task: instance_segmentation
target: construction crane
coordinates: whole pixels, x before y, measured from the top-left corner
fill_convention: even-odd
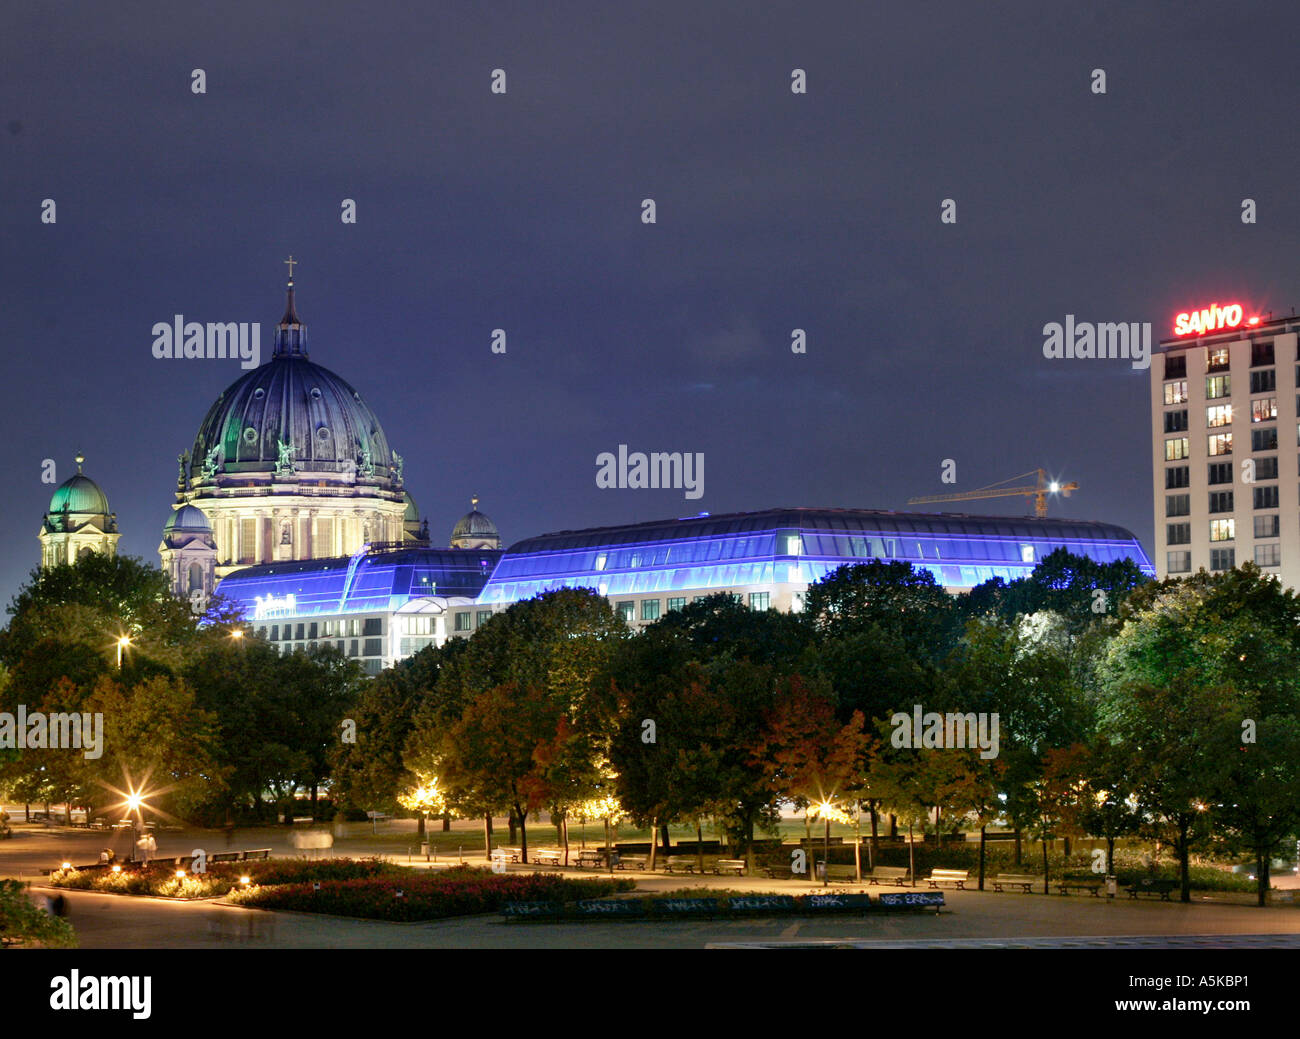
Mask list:
[[[1047,498],[1049,494],[1059,493],[1066,497],[1070,496],[1071,492],[1078,489],[1078,483],[1072,482],[1063,484],[1048,478],[1045,470],[1039,468],[973,491],[909,498],[908,505],[975,500],[1003,497],[1025,496],[1033,498],[1036,518],[1045,518],[1047,514]],[[1002,485],[1036,475],[1036,483],[1032,485],[1008,486]]]

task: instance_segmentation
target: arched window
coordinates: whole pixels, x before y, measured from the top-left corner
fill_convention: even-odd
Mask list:
[[[197,591],[202,591],[204,588],[204,577],[203,568],[201,564],[197,562],[192,562],[189,568],[188,585],[188,591],[192,592]]]

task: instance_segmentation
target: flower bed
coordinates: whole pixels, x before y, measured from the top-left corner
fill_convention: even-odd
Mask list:
[[[338,858],[320,860],[288,859],[210,864],[205,873],[176,878],[176,866],[153,863],[148,866],[124,864],[120,872],[105,870],[59,870],[50,875],[49,884],[56,887],[115,893],[189,899],[222,896],[238,887],[241,876],[248,876],[252,885],[275,885],[363,879],[389,874],[400,875],[404,870],[378,859],[357,860]]]
[[[634,881],[620,878],[568,878],[555,874],[528,873],[496,874],[484,869],[458,867],[439,873],[413,873],[319,882],[319,890],[313,882],[260,886],[231,892],[229,899],[233,903],[267,909],[282,909],[401,922],[427,920],[494,911],[511,901],[548,901],[559,902],[598,897],[635,888]]]

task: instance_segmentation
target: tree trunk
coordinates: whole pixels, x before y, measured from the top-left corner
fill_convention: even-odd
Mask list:
[[[1114,875],[1115,871],[1114,864],[1114,853],[1115,837],[1106,837],[1107,849],[1107,875]]]
[[[892,839],[898,836],[897,816],[893,814],[889,814],[889,837]]]
[[[1070,857],[1071,851],[1071,840],[1069,836],[1063,836],[1063,849],[1064,857],[1067,863]]]
[[[663,849],[665,856],[670,855],[671,845],[671,841],[668,821],[665,820],[660,823],[660,833],[663,843]]]
[[[508,818],[509,834],[509,842],[512,846],[516,843],[517,833],[517,812],[512,808],[509,812]]]
[[[567,811],[562,818],[563,828],[563,845],[564,863],[566,867],[569,865],[569,823]]]
[[[1190,824],[1180,824],[1177,852],[1180,864],[1180,877],[1181,885],[1180,902],[1190,903],[1190,842],[1189,838]]]
[[[935,822],[936,844],[936,849],[942,851],[941,806],[935,805]]]
[[[526,815],[525,811],[519,810],[518,817],[520,841],[520,862],[526,864],[528,861],[527,854]]]
[[[1257,884],[1257,904],[1262,907],[1266,905],[1269,885],[1269,861],[1266,853],[1257,847],[1256,852],[1256,860],[1257,868],[1256,872]]]
[[[450,813],[444,812],[441,818],[442,824],[441,828],[443,832],[449,832],[451,829],[451,818]]]
[[[653,873],[656,865],[657,837],[656,833],[657,825],[657,820],[652,818],[650,824],[649,832],[650,840],[650,845],[648,863],[649,871]]]
[[[417,836],[423,839],[426,835],[426,816],[424,812],[420,812],[417,819]]]
[[[697,870],[701,875],[703,872],[702,831],[700,820],[697,816],[696,823],[697,851]]]
[[[986,830],[986,826],[982,825],[980,829],[980,840],[978,864],[978,890],[983,891],[985,884]]]
[[[486,813],[484,817],[485,856],[490,862],[491,856],[492,817],[490,813]]]
[[[1018,827],[1014,829],[1014,863],[1018,868],[1022,863],[1022,855],[1021,832]]]
[[[871,822],[871,856],[878,851],[878,824],[879,816],[877,808],[874,803],[869,805],[869,810]]]
[[[1047,840],[1045,836],[1041,842],[1042,846],[1042,853],[1044,876],[1044,894],[1050,894]]]

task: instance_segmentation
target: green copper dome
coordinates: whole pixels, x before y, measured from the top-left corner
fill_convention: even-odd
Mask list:
[[[192,505],[186,504],[173,511],[166,522],[163,531],[164,537],[172,533],[212,533],[212,527],[206,515],[198,508]]]
[[[78,472],[60,485],[51,497],[45,520],[45,530],[52,532],[67,532],[79,529],[89,522],[97,521],[96,525],[106,532],[116,532],[116,525],[106,496],[97,483],[82,473],[83,456],[77,455]]]
[[[286,313],[277,327],[272,359],[244,375],[226,389],[208,411],[199,428],[186,468],[192,490],[205,484],[242,486],[248,478],[272,481],[325,479],[375,485],[383,492],[401,489],[401,461],[391,448],[375,414],[351,385],[334,373],[306,358],[306,329],[295,311],[291,289]]]

